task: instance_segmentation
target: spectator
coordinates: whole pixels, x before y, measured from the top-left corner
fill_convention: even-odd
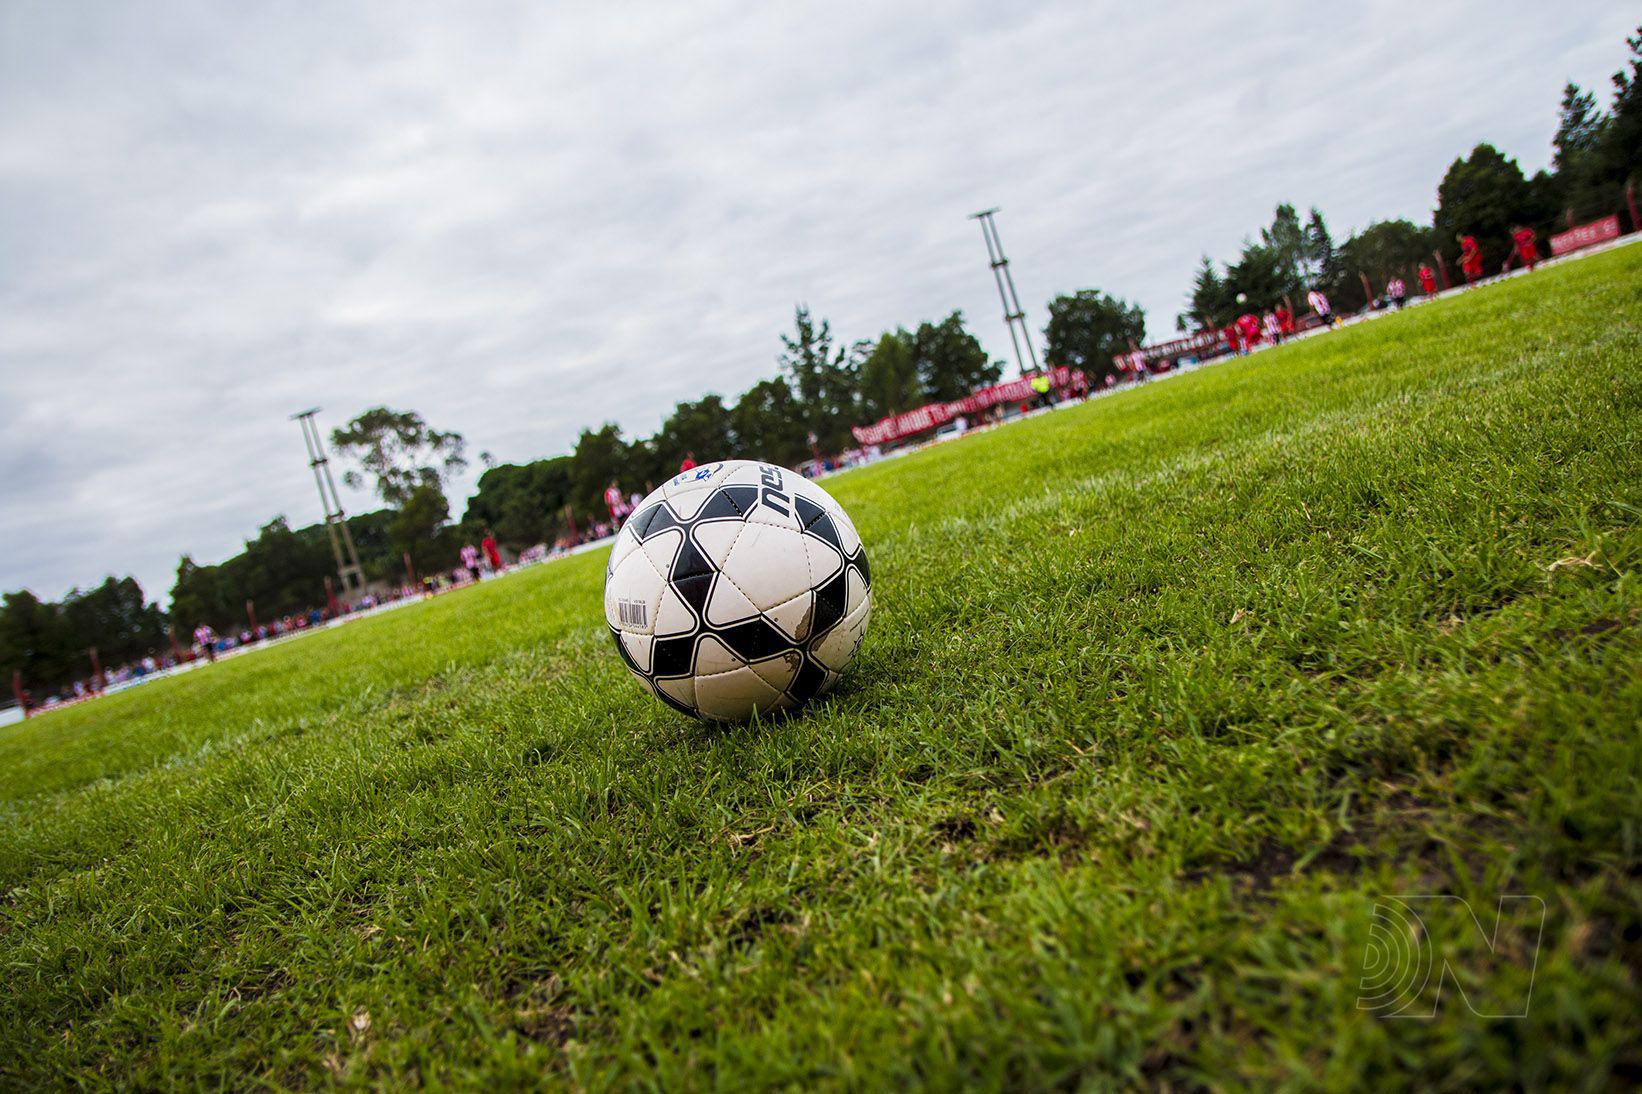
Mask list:
[[[692,451],[688,451],[680,466],[680,473],[686,472],[695,469],[697,464]]]
[[[1296,331],[1292,312],[1285,299],[1284,303],[1278,305],[1275,311],[1275,315],[1278,321],[1280,337],[1285,338],[1292,337]]]
[[[1324,292],[1314,288],[1308,292],[1307,299],[1309,305],[1325,327],[1332,327],[1334,322],[1330,303]]]

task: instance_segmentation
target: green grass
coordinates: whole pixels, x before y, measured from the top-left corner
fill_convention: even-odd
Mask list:
[[[833,697],[801,719],[724,730],[686,721],[640,693],[612,651],[599,611],[603,555],[588,555],[0,731],[0,1085],[511,1085],[1027,1087],[1137,1083],[1391,1087],[1625,1087],[1642,1073],[1642,250],[1633,246],[1236,363],[956,442],[829,481],[867,539],[877,613],[858,665]],[[1385,1018],[1356,1005],[1375,900],[1408,892],[1465,896],[1490,930],[1500,893],[1532,894],[1546,905],[1536,962],[1532,926],[1510,918],[1491,949],[1453,905],[1425,917],[1431,940],[1452,969],[1434,1019]],[[1532,974],[1526,1018],[1477,1018],[1516,1006]]]

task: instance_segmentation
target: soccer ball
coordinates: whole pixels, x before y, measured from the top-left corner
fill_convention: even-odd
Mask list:
[[[1244,292],[1239,292],[1236,297],[1237,304],[1246,304],[1248,300],[1248,295]]]
[[[661,700],[685,714],[727,722],[794,709],[831,688],[856,656],[871,615],[870,572],[861,540],[843,508],[818,485],[781,467],[737,459],[701,466],[681,473],[645,498],[618,534],[609,556],[604,589],[605,616],[621,655],[630,670]]]

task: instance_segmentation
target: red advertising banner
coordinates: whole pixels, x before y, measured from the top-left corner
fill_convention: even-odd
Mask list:
[[[1084,382],[1082,374],[1063,366],[1036,377],[1025,376],[975,391],[963,398],[949,402],[929,404],[901,414],[887,417],[869,426],[851,428],[858,445],[869,445],[893,442],[946,424],[959,416],[978,413],[999,404],[1029,400],[1042,392],[1033,384],[1047,379],[1049,391],[1078,386]]]
[[[1577,226],[1569,230],[1551,237],[1551,247],[1553,255],[1560,255],[1617,238],[1621,233],[1618,215],[1616,214],[1589,223]]]
[[[1201,356],[1207,353],[1216,353],[1226,349],[1224,333],[1220,329],[1204,330],[1196,334],[1142,348],[1146,361],[1152,363],[1163,360],[1173,360],[1188,355]]]

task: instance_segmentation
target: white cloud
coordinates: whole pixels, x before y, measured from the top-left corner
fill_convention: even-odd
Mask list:
[[[1032,322],[1053,293],[1094,285],[1143,302],[1155,332],[1169,329],[1200,253],[1228,258],[1281,200],[1322,207],[1338,235],[1375,217],[1428,215],[1443,168],[1479,140],[1492,140],[1532,170],[1545,164],[1561,83],[1570,77],[1605,91],[1635,14],[1621,3],[1586,4],[1577,14],[1523,2],[1340,11],[1291,2],[1252,17],[1211,3],[1158,11],[1132,5],[663,5],[263,6],[188,4],[89,8],[13,1],[0,9],[0,551],[0,587],[30,586],[47,596],[126,570],[163,596],[180,552],[217,560],[277,512],[306,523],[318,514],[291,411],[321,403],[329,426],[375,403],[412,408],[506,460],[564,451],[580,428],[613,418],[634,434],[651,432],[675,401],[713,390],[731,396],[768,372],[794,302],[806,301],[850,339],[962,309],[995,356],[1009,349],[972,210],[994,204]]]

